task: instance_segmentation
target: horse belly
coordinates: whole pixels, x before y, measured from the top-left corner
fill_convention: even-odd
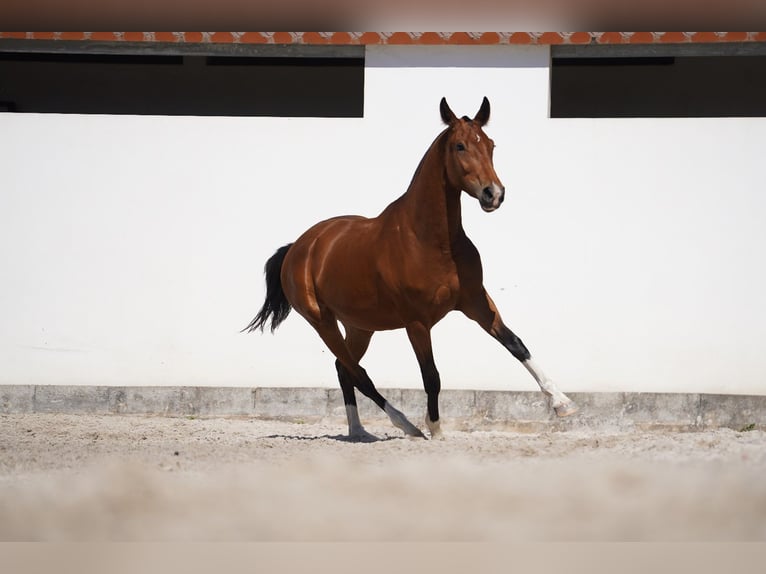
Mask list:
[[[327,311],[346,325],[370,331],[398,329],[416,321],[432,326],[454,308],[457,302],[459,289],[457,274],[440,265],[435,266],[431,260],[420,261],[417,256],[403,259],[401,247],[383,241],[374,220],[357,217],[342,217],[320,223],[298,239],[289,253],[284,265],[292,267],[287,274],[300,284],[285,291],[294,307],[304,316],[318,318]]]
[[[327,302],[339,320],[346,325],[369,331],[391,330],[402,328],[413,322],[419,322],[429,327],[433,326],[455,307],[457,298],[448,286],[442,285],[435,289],[424,292],[403,292],[379,291],[369,297],[357,298],[350,294],[331,302]]]
[[[341,322],[348,326],[371,331],[397,329],[405,325],[400,315],[395,295],[381,280],[380,274],[372,258],[363,259],[361,255],[357,258],[339,258],[336,267],[337,271],[331,274],[318,286],[317,298],[321,304],[331,310]]]
[[[327,262],[334,267],[333,272],[326,274],[317,286],[317,299],[321,305],[330,310],[345,325],[371,331],[399,329],[415,321],[432,326],[454,308],[457,302],[457,288],[448,281],[441,282],[423,281],[420,275],[415,276],[420,280],[408,280],[407,275],[401,275],[398,271],[393,274],[375,257],[359,253],[355,256],[341,257]]]

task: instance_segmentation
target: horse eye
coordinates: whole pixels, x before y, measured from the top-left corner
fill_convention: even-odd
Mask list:
[[[456,146],[457,151],[465,151],[465,147],[464,144],[460,143],[459,142]]]

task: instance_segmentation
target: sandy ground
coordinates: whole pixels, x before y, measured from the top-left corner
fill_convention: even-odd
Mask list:
[[[687,541],[766,541],[766,433],[760,431],[650,432],[597,433],[592,431],[527,434],[504,432],[446,432],[445,442],[407,439],[389,425],[367,426],[382,439],[369,445],[343,441],[344,424],[299,424],[249,419],[207,419],[125,416],[0,415],[0,540],[85,541],[177,541],[200,540],[257,541]]]

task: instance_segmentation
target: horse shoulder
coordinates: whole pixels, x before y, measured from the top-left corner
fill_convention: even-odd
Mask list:
[[[483,268],[480,254],[477,248],[467,236],[463,235],[452,247],[452,252],[460,285],[460,289],[462,293],[481,291],[483,288]]]

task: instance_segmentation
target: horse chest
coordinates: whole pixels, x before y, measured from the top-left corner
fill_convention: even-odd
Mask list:
[[[414,313],[421,314],[427,322],[434,323],[439,320],[456,306],[459,294],[459,285],[456,273],[443,272],[430,274],[426,272],[419,275],[418,280],[413,281],[406,290],[405,298]]]

